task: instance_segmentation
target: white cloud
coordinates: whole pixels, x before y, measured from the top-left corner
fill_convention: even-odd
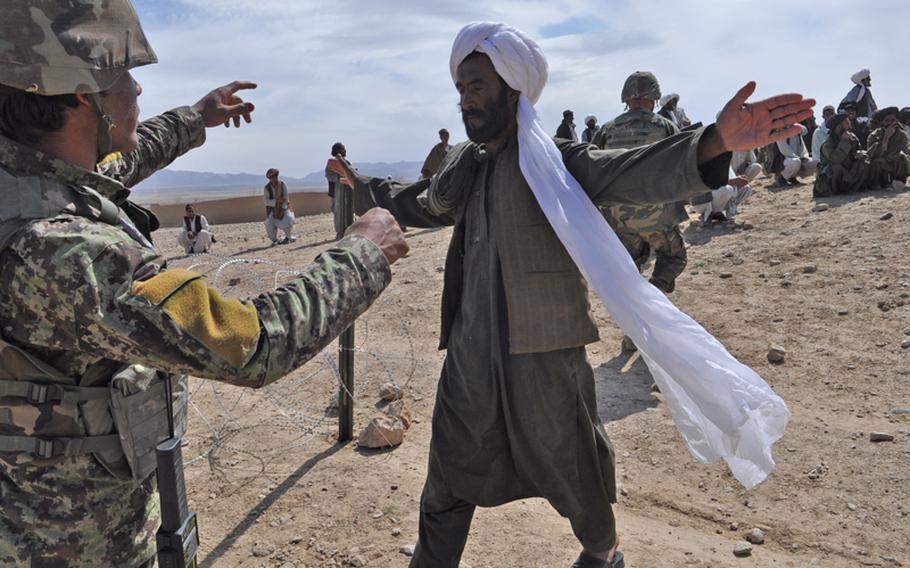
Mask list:
[[[655,71],[665,91],[679,91],[690,118],[709,122],[728,97],[750,78],[759,81],[758,97],[794,90],[817,98],[820,104],[836,104],[850,87],[849,76],[862,66],[871,68],[878,104],[910,105],[910,78],[906,72],[906,42],[896,25],[910,21],[910,4],[903,0],[850,3],[845,0],[794,3],[783,0],[713,2],[690,0],[672,2],[489,0],[485,3],[404,1],[328,2],[279,0],[136,0],[136,6],[162,63],[135,71],[145,90],[141,100],[145,116],[176,105],[192,103],[208,89],[234,79],[250,79],[261,86],[247,97],[257,104],[253,125],[237,131],[210,130],[208,144],[177,161],[176,168],[223,172],[262,171],[273,165],[294,176],[322,168],[332,142],[344,140],[354,161],[421,160],[435,141],[438,128],[447,126],[456,140],[464,138],[448,68],[448,56],[453,36],[465,22],[481,19],[507,21],[538,39],[548,55],[552,78],[537,108],[548,128],[555,131],[564,108],[573,108],[579,117],[592,112],[605,121],[622,111],[618,93],[627,74],[638,69]],[[579,28],[582,33],[545,38],[543,31],[563,22],[570,32],[575,22],[592,22]]]

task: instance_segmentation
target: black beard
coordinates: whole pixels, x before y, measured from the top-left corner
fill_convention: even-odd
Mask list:
[[[509,110],[508,95],[505,88],[501,88],[498,100],[491,101],[482,108],[469,111],[462,111],[462,116],[468,138],[473,142],[480,144],[491,141],[501,134],[509,125]],[[468,118],[482,118],[482,124],[478,127],[471,127],[468,122]]]

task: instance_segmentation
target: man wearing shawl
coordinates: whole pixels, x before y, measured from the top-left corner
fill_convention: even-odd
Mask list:
[[[546,192],[571,182],[588,208],[584,222],[597,225],[597,238],[613,239],[614,258],[598,259],[622,271],[637,293],[660,294],[643,280],[594,205],[666,203],[702,194],[727,183],[730,151],[757,147],[797,133],[791,126],[811,113],[812,102],[797,95],[783,95],[752,104],[745,103],[755,86],[750,82],[726,105],[715,125],[675,135],[648,146],[630,150],[601,150],[584,143],[550,139],[533,108],[547,81],[547,62],[538,45],[519,31],[503,24],[480,22],[463,27],[455,41],[449,63],[469,141],[454,147],[436,177],[406,187],[351,172],[357,191],[367,191],[403,223],[415,226],[455,225],[445,267],[440,347],[448,350],[438,386],[426,483],[421,501],[420,533],[411,568],[457,568],[476,506],[489,507],[528,497],[543,497],[569,521],[584,550],[572,567],[622,567],[611,504],[616,500],[613,450],[597,413],[593,373],[583,346],[598,339],[598,330],[590,316],[585,281],[550,220],[554,205],[537,203]]]
[[[827,137],[820,150],[820,161],[813,191],[813,197],[824,197],[839,194],[851,193],[865,190],[868,177],[868,161],[858,138],[851,130],[851,120],[846,112],[838,112],[827,119],[825,125],[829,132]]]
[[[862,69],[851,75],[851,81],[855,84],[838,106],[838,111],[845,110],[846,105],[852,103],[856,108],[857,115],[863,122],[872,118],[878,108],[871,92],[871,74],[869,69]]]
[[[880,126],[869,135],[867,155],[870,163],[870,168],[868,184],[870,189],[893,189],[898,191],[903,189],[910,169],[910,158],[908,158],[908,140],[905,130],[899,121],[899,108],[892,106],[878,111],[875,116],[875,120]]]

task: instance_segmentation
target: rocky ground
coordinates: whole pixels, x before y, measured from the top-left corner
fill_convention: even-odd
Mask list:
[[[616,449],[621,498],[616,510],[628,567],[910,567],[910,193],[879,192],[819,200],[811,199],[811,185],[784,189],[765,187],[765,179],[742,210],[736,224],[711,228],[688,226],[689,266],[671,299],[721,340],[735,356],[758,371],[790,405],[794,418],[775,452],[777,469],[767,481],[746,494],[722,464],[700,465],[689,456],[641,359],[619,350],[621,334],[596,300],[595,313],[603,340],[587,348],[596,371],[600,410]],[[379,388],[387,380],[401,384],[413,421],[402,445],[391,451],[358,449],[354,443],[335,444],[336,421],[327,410],[334,390],[331,348],[283,381],[256,392],[193,379],[193,407],[185,457],[191,505],[199,515],[202,566],[311,567],[339,566],[406,567],[408,546],[416,542],[419,497],[424,477],[434,394],[443,354],[436,350],[443,262],[451,230],[410,230],[412,253],[394,266],[394,283],[357,326],[356,428],[380,415]],[[173,266],[196,266],[229,295],[246,296],[275,286],[330,245],[331,219],[325,215],[299,218],[297,243],[268,249],[260,223],[217,227],[217,258],[185,258],[175,246],[175,230],[165,230],[156,238]],[[579,550],[567,523],[541,500],[528,500],[477,512],[463,561],[470,567],[558,568],[569,565]],[[764,534],[752,534],[751,556],[733,555],[753,528]],[[771,345],[781,348],[782,363],[768,362]],[[872,432],[887,433],[894,440],[871,442]],[[219,267],[231,258],[263,260]]]

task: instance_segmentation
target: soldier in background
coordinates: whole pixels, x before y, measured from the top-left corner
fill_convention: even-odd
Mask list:
[[[181,269],[165,270],[165,260],[150,242],[158,223],[154,215],[129,201],[129,188],[206,140],[205,128],[249,119],[254,107],[235,94],[256,85],[238,82],[211,92],[193,106],[179,107],[139,124],[137,98],[142,91],[128,70],[157,61],[128,0],[109,0],[103,4],[32,0],[5,3],[0,25],[0,239],[0,471],[3,513],[0,517],[0,566],[153,566],[159,515],[154,459],[155,445],[170,437],[169,420],[178,436],[185,430],[186,380],[182,373],[254,388],[277,380],[316,354],[370,305],[391,279],[390,265],[408,249],[391,216],[379,210],[369,212],[329,251],[321,255],[291,284],[248,300],[226,299],[206,284],[201,274]],[[121,152],[97,168],[98,160],[112,152]],[[173,413],[166,394],[173,383]],[[134,424],[138,410],[147,421]]]
[[[430,178],[437,172],[445,157],[448,152],[452,147],[449,143],[450,134],[446,128],[441,128],[438,133],[440,140],[438,144],[434,145],[427,157],[421,169],[421,179]]]
[[[851,121],[847,113],[839,112],[830,117],[826,122],[829,133],[820,151],[820,161],[813,190],[813,197],[823,197],[865,190],[865,186],[868,174],[868,161],[858,138],[851,130]]]
[[[639,268],[649,259],[651,251],[655,253],[656,259],[650,282],[662,291],[669,293],[674,290],[676,278],[683,272],[687,263],[685,244],[678,226],[680,222],[688,218],[682,201],[667,204],[646,206],[614,205],[602,210],[607,221],[613,228]],[[670,121],[654,112],[656,102],[661,96],[658,81],[652,73],[638,71],[627,77],[620,98],[627,105],[628,110],[603,126],[597,136],[601,149],[627,149],[651,144],[678,133],[679,129]],[[629,338],[624,338],[623,349],[635,349]]]

